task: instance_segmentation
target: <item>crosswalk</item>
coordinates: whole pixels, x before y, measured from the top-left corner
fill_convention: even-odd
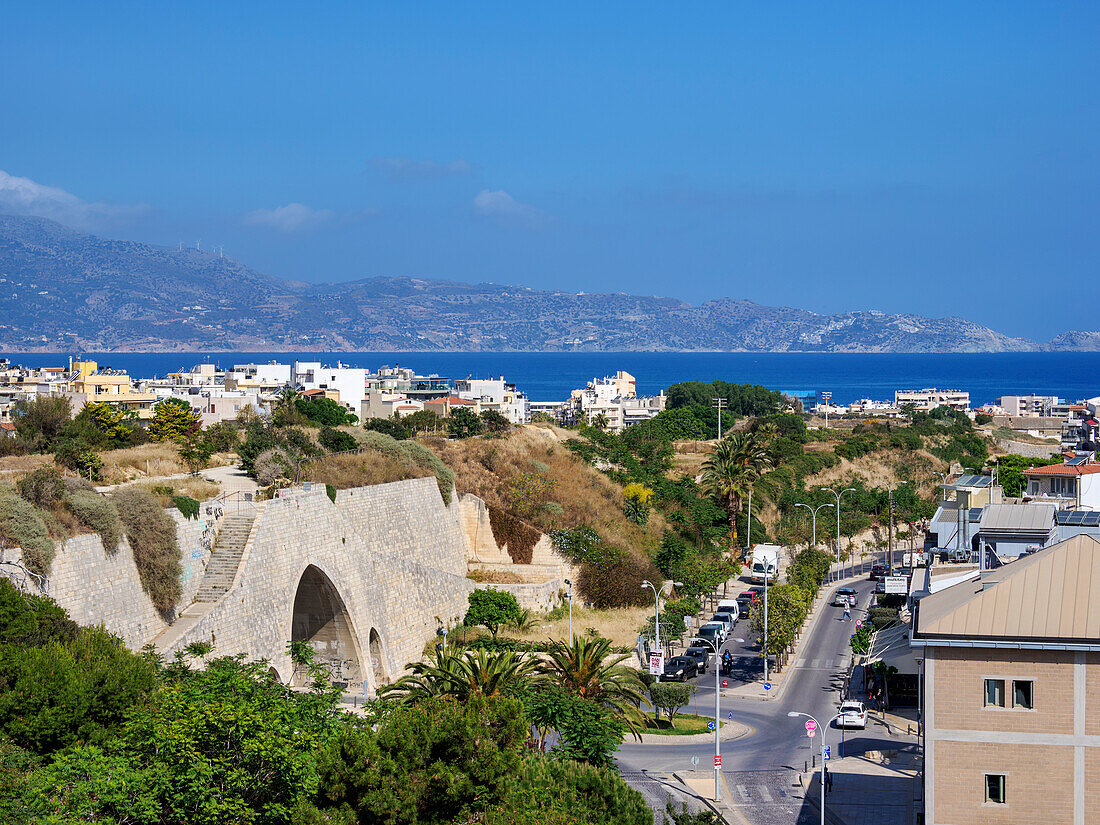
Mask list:
[[[739,815],[733,818],[727,817],[728,821],[746,822],[750,825],[789,825],[793,823],[813,825],[817,822],[816,812],[805,804],[802,789],[797,780],[797,774],[789,770],[778,770],[724,772],[729,794],[728,805]]]

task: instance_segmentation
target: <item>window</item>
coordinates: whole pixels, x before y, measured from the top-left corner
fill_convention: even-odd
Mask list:
[[[1017,708],[1033,709],[1033,681],[1023,681],[1013,680],[1013,706]]]
[[[993,775],[987,774],[985,777],[985,801],[988,803],[1005,804],[1006,800],[1006,779],[1005,775]]]
[[[1001,679],[985,679],[985,707],[1005,707],[1005,680]]]

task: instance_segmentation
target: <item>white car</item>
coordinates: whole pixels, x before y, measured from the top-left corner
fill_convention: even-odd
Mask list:
[[[855,601],[857,594],[855,590],[851,588],[839,588],[835,591],[833,605],[842,607],[847,604],[851,604]]]
[[[718,623],[723,625],[725,629],[725,635],[728,635],[732,629],[734,621],[729,614],[722,612],[716,612],[708,623]]]
[[[728,629],[726,623],[714,621],[704,624],[701,630],[704,630],[709,627],[717,628],[716,629],[719,642],[723,642],[728,634]]]
[[[856,701],[844,701],[840,707],[840,713],[837,719],[837,727],[844,728],[851,728],[866,729],[866,709],[862,702]]]

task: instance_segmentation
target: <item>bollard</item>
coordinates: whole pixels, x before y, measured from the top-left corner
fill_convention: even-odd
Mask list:
[[[816,768],[816,753],[815,753],[813,754],[812,755],[811,761],[811,765],[815,770]]]

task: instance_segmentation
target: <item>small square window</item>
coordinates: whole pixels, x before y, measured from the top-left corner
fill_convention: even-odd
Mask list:
[[[1033,709],[1033,681],[1013,680],[1013,706],[1017,708]]]
[[[1005,775],[985,775],[985,800],[987,803],[1006,804],[1006,779]]]
[[[985,679],[985,707],[1005,707],[1005,680],[1001,679]]]

